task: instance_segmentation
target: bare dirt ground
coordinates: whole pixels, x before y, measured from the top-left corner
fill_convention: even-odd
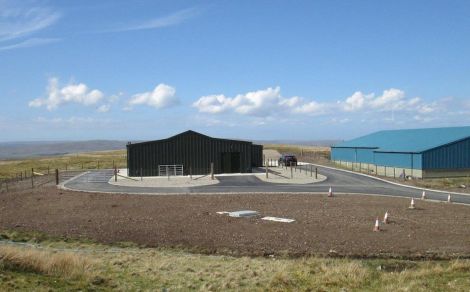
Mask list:
[[[416,200],[417,210],[408,210],[409,199],[354,195],[338,195],[332,199],[319,194],[211,195],[172,195],[150,196],[95,194],[59,190],[54,187],[44,187],[38,189],[0,194],[0,230],[39,231],[55,236],[92,239],[104,243],[131,242],[150,247],[180,247],[197,252],[239,255],[287,255],[291,256],[318,255],[364,257],[447,258],[470,256],[470,207],[456,204],[438,203]],[[295,218],[295,223],[281,223],[265,221],[258,218],[233,218],[215,213],[219,211],[234,211],[243,209],[257,210],[264,216]],[[375,218],[384,214],[388,209],[392,223],[382,226],[383,232],[372,232]]]

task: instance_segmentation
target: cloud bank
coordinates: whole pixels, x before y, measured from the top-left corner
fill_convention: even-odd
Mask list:
[[[156,86],[152,91],[140,93],[133,95],[131,99],[129,100],[128,105],[130,107],[137,105],[145,105],[153,107],[159,109],[168,108],[176,105],[180,102],[176,94],[176,89],[171,86],[161,83]]]
[[[80,105],[88,106],[97,104],[105,96],[100,90],[94,89],[90,89],[86,84],[82,83],[75,84],[71,83],[65,86],[60,87],[58,78],[50,78],[49,83],[47,89],[47,97],[43,98],[37,98],[29,102],[29,107],[46,107],[50,111],[57,109],[61,105],[71,103],[82,104]]]

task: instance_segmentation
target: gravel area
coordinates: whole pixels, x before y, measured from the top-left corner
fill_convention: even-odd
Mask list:
[[[199,252],[239,255],[287,255],[291,256],[320,255],[362,257],[449,258],[470,256],[470,207],[458,204],[438,203],[416,200],[416,210],[408,209],[410,199],[347,194],[337,194],[332,198],[317,194],[193,195],[142,196],[75,192],[59,190],[54,187],[45,187],[32,190],[0,194],[0,229],[44,232],[55,236],[90,238],[102,243],[132,242],[149,247],[180,247]],[[256,210],[262,215],[296,219],[292,224],[266,221],[260,217],[246,218],[234,218],[216,213],[217,211]],[[391,224],[383,225],[380,232],[372,232],[376,216],[381,218],[388,209]]]

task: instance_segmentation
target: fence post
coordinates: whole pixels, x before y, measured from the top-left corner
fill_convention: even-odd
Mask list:
[[[118,168],[114,167],[114,181],[117,182],[117,169]]]
[[[55,179],[56,185],[59,185],[59,171],[56,167],[55,172]]]
[[[212,161],[210,166],[211,168],[211,179],[214,180],[214,164]]]
[[[268,179],[268,165],[267,160],[265,165],[266,173],[266,179]]]
[[[34,188],[34,168],[32,168],[31,181],[31,187]]]

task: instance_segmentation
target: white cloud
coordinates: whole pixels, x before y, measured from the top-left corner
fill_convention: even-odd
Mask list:
[[[297,113],[306,114],[319,114],[323,113],[326,108],[326,105],[324,104],[313,101],[310,102],[306,103],[305,103],[294,108],[293,111],[293,112]]]
[[[399,89],[392,88],[383,91],[382,95],[376,97],[374,93],[366,94],[359,90],[344,100],[339,102],[341,109],[347,112],[361,112],[365,111],[372,112],[397,111],[417,111],[423,113],[431,112],[435,105],[424,103],[421,98],[417,97],[409,99],[406,98],[405,92]]]
[[[163,16],[142,22],[112,29],[103,31],[101,32],[116,32],[127,31],[144,30],[155,29],[173,26],[180,24],[193,17],[194,17],[200,13],[200,9],[194,8],[188,8]]]
[[[60,13],[48,7],[25,5],[20,1],[4,1],[0,1],[0,41],[9,40],[25,36],[44,29],[56,23],[60,17]]]
[[[104,104],[100,106],[97,109],[98,112],[103,113],[108,112],[110,109],[111,105],[109,104]]]
[[[235,97],[228,97],[222,94],[203,96],[193,103],[193,106],[197,108],[199,112],[217,114],[227,112],[233,112],[239,114],[260,117],[267,117],[278,112],[305,113],[312,114],[317,113],[324,109],[324,105],[314,101],[306,102],[300,97],[296,96],[288,98],[281,97],[280,87],[269,88],[236,95]]]
[[[359,91],[357,91],[352,95],[345,100],[344,105],[344,110],[349,111],[355,111],[359,110],[363,108],[365,104],[365,102],[373,97],[373,95],[366,95]]]
[[[96,89],[90,90],[87,85],[82,83],[76,84],[70,84],[61,88],[60,88],[58,78],[51,78],[48,85],[47,90],[47,98],[38,98],[33,100],[29,102],[29,107],[40,107],[44,106],[50,111],[58,108],[60,105],[70,103],[76,103],[81,104],[87,106],[94,105],[100,101],[104,96],[101,91]]]
[[[11,50],[19,48],[26,48],[43,45],[58,42],[62,39],[54,38],[31,38],[33,39],[28,39],[24,41],[17,43],[9,45],[2,46],[0,47],[0,51],[4,51]]]
[[[176,94],[176,89],[168,85],[162,83],[156,86],[153,91],[136,94],[132,96],[128,103],[129,107],[124,108],[128,110],[131,107],[135,105],[146,105],[154,107],[158,109],[166,108],[171,107],[178,104],[179,100]]]

